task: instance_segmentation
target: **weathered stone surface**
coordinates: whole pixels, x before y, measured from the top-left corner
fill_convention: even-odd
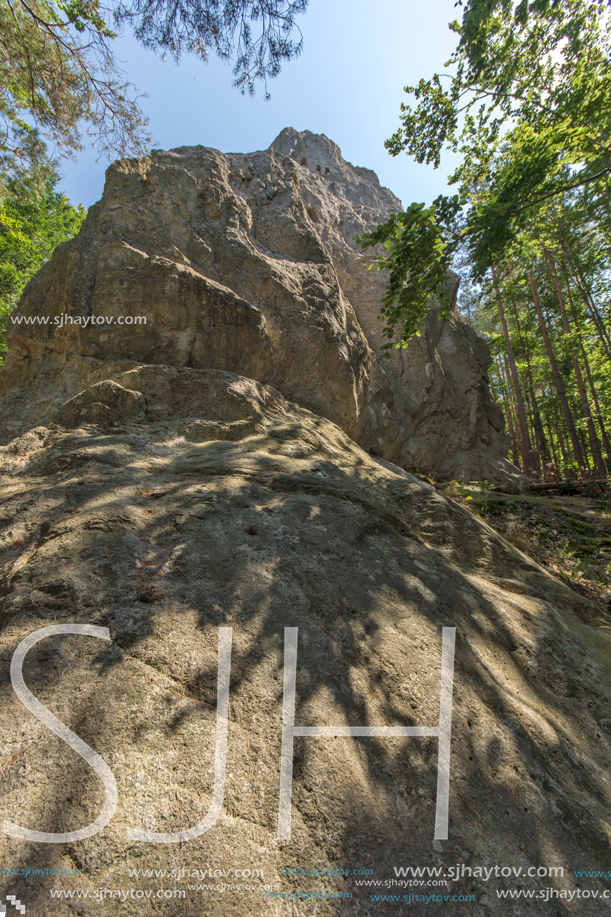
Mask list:
[[[1,835],[0,896],[17,895],[30,913],[54,917],[126,915],[276,917],[307,913],[345,917],[419,911],[419,901],[372,901],[372,894],[433,893],[459,897],[420,905],[432,917],[555,917],[569,913],[598,917],[601,899],[574,897],[586,888],[602,894],[605,880],[575,878],[573,870],[607,870],[609,857],[611,640],[595,609],[472,515],[392,462],[441,475],[483,476],[519,486],[519,477],[502,458],[502,425],[486,385],[487,349],[456,315],[443,325],[432,308],[423,337],[382,369],[375,358],[377,278],[350,240],[393,208],[393,199],[367,171],[350,167],[327,139],[285,130],[268,152],[226,156],[200,147],[152,155],[151,163],[111,168],[105,193],[76,241],[62,247],[28,287],[17,316],[58,317],[58,323],[12,325],[11,353],[0,379],[0,641],[1,818],[33,830],[62,833],[84,827],[98,816],[105,800],[101,783],[88,765],[21,706],[11,686],[10,663],[19,641],[44,626],[76,623],[108,627],[110,642],[66,634],[41,641],[26,657],[23,676],[30,691],[107,762],[118,784],[118,808],[106,828],[89,838],[48,845]],[[437,727],[443,627],[456,628],[448,838],[434,840],[438,752],[436,737],[304,737],[295,739],[291,840],[277,840],[285,666],[284,627],[298,627],[297,725]],[[166,845],[130,838],[129,829],[181,834],[204,819],[214,797],[218,631],[233,630],[226,781],[220,816],[201,836]],[[397,882],[395,867],[445,868],[444,886],[361,886],[360,881]],[[67,325],[61,315],[148,316],[147,325]],[[541,893],[535,903],[497,897],[497,891],[516,888]],[[574,898],[570,906],[544,895],[550,885]],[[563,877],[544,875],[542,869],[564,869]]]
[[[229,370],[274,386],[290,399],[334,421],[364,448],[410,470],[444,477],[485,478],[518,487],[521,478],[504,458],[506,446],[501,412],[491,399],[486,372],[490,357],[486,347],[455,313],[449,322],[439,323],[433,306],[423,337],[382,365],[377,360],[381,331],[377,319],[384,277],[366,269],[369,258],[353,242],[355,233],[371,229],[401,204],[369,170],[351,166],[328,138],[287,128],[265,152],[226,155],[204,147],[186,147],[109,167],[103,199],[91,209],[79,236],[59,248],[26,289],[8,336],[11,352],[0,378],[1,434],[5,441],[33,425],[48,422],[58,401],[42,381],[47,380],[62,400],[75,396],[86,386],[110,377],[107,362]]]
[[[337,870],[371,870],[366,879],[396,881],[395,867],[565,867],[564,878],[451,878],[426,892],[476,896],[467,909],[484,917],[558,917],[558,900],[537,900],[536,907],[496,897],[498,889],[603,889],[601,879],[575,880],[572,869],[607,870],[609,848],[611,643],[598,627],[595,610],[469,513],[395,465],[369,455],[335,425],[258,382],[226,372],[150,365],[114,371],[112,385],[92,385],[77,402],[85,424],[73,430],[39,425],[0,449],[0,729],[3,736],[1,818],[43,832],[73,831],[97,818],[104,800],[101,782],[84,762],[21,706],[11,688],[8,665],[24,636],[46,625],[73,622],[108,626],[112,643],[81,636],[53,637],[37,645],[26,657],[23,676],[31,692],[108,762],[117,782],[119,806],[107,828],[87,840],[48,845],[1,837],[2,870],[0,895],[16,894],[31,913],[58,917],[144,914],[148,891],[151,914],[285,917],[291,913],[397,915],[407,904],[371,901],[372,888]],[[277,841],[285,627],[299,627],[296,723],[306,725],[438,725],[442,626],[456,627],[449,840],[434,841],[437,741],[433,738],[302,738],[295,741],[291,840]],[[226,786],[221,816],[206,833],[180,844],[148,844],[127,838],[128,828],[181,832],[203,820],[212,799],[214,767],[218,634],[229,626],[233,635]],[[141,405],[140,423],[129,408],[111,427],[99,423],[98,406]],[[464,917],[464,903],[429,901],[425,911],[433,917]],[[582,899],[574,913],[599,917],[600,901]],[[60,890],[89,892],[74,899],[51,897]],[[412,894],[411,886],[379,889],[382,894]],[[236,873],[263,869],[264,879]],[[125,897],[100,897],[106,888]],[[129,869],[160,870],[132,876]],[[291,878],[284,869],[308,871]]]
[[[85,423],[92,423],[104,426],[111,426],[120,421],[132,421],[136,422],[144,420],[144,399],[141,393],[126,388],[109,380],[91,385],[76,396],[63,404],[57,413],[58,421],[68,429],[78,427]]]
[[[487,371],[492,361],[488,345],[463,321],[456,307],[449,321],[438,321],[438,308],[433,302],[421,337],[413,339],[407,349],[395,350],[381,363],[394,395],[394,415],[398,428],[393,461],[410,470],[442,478],[487,479],[519,487],[521,478],[505,459],[508,447],[502,412],[491,396]],[[354,243],[354,236],[371,230],[401,208],[401,202],[388,189],[381,187],[374,172],[345,163],[337,146],[326,137],[286,128],[270,146],[273,151],[289,156],[311,172],[303,182],[307,189],[302,195],[315,232],[330,252],[344,296],[349,301],[374,353],[379,354],[384,339],[379,318],[380,304],[386,283],[385,274],[367,269],[373,258]],[[448,281],[458,287],[458,276]]]
[[[27,289],[17,315],[49,317],[48,325],[13,325],[8,342],[18,358],[29,357],[28,378],[44,350],[96,358],[229,370],[276,385],[289,397],[339,423],[354,438],[386,450],[395,431],[388,408],[393,397],[351,309],[344,302],[330,256],[311,229],[299,194],[298,167],[290,160],[276,162],[270,153],[253,155],[253,168],[245,175],[226,155],[198,147],[153,154],[142,173],[130,164],[110,167],[103,199],[93,207],[77,239],[60,247]],[[64,318],[99,318],[103,323],[76,324]],[[146,317],[146,324],[135,324],[138,315]]]

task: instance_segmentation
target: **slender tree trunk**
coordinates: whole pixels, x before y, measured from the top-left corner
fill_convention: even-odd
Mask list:
[[[550,339],[533,276],[529,270],[528,278],[538,320],[551,368],[557,393],[564,413],[576,461],[579,468],[584,468],[584,460],[572,413],[569,406],[564,387]]]
[[[558,434],[558,423],[555,399],[551,389],[544,381],[540,381],[539,386],[541,395],[548,407],[546,410],[545,419],[549,440],[551,446],[557,478],[561,476],[561,468],[558,451],[560,447],[560,442]]]
[[[533,461],[539,473],[547,455],[544,432],[542,427],[536,398],[534,391],[531,361],[531,349],[529,344],[528,333],[523,333],[518,310],[514,301],[512,307],[518,335],[523,346],[526,359],[526,388],[529,398],[532,420],[532,428],[535,437],[536,449],[533,454]]]
[[[577,337],[588,384],[592,397],[596,412],[596,416],[601,434],[601,437],[606,456],[607,463],[611,464],[611,444],[606,429],[596,389],[592,376],[589,361],[579,326],[579,321],[576,309],[572,298],[568,272],[564,262],[560,262],[563,273],[573,320],[577,333]],[[605,465],[605,474],[608,474],[608,469]]]
[[[590,457],[588,451],[588,442],[584,433],[580,430],[578,430],[579,435],[584,457],[585,466],[587,471],[590,472],[595,469],[591,468]]]
[[[546,462],[549,461],[549,453],[547,443],[539,409],[532,381],[532,377],[529,377],[530,392],[533,409],[533,423],[538,452],[540,459],[541,468],[543,468]]]
[[[532,455],[532,448],[528,428],[525,409],[512,347],[502,301],[494,267],[491,267],[492,275],[503,332],[507,351],[507,355],[513,384],[518,416],[518,433],[522,447],[523,469],[527,474],[532,472],[533,468]]]
[[[604,322],[601,317],[598,311],[585,281],[576,256],[569,245],[563,240],[561,244],[566,257],[573,269],[575,278],[585,304],[592,318],[597,329],[604,350],[608,359],[611,363],[611,341]]]
[[[602,440],[606,455],[607,463],[611,464],[611,446],[604,422],[602,413],[596,389],[594,385],[586,352],[583,343],[580,341],[581,350],[588,383],[594,403]],[[609,473],[603,456],[603,462],[605,465],[605,475]]]
[[[563,412],[560,409],[559,400],[550,383],[548,381],[547,386],[548,390],[547,395],[551,410],[551,423],[562,458],[562,467],[559,463],[560,477],[573,477],[573,472],[571,468],[572,462],[568,445],[565,435],[565,427],[566,419]]]
[[[584,470],[589,473],[591,471],[590,462],[590,457],[588,453],[588,445],[585,434],[581,428],[577,427],[577,432],[582,451],[584,462]],[[573,417],[579,417],[579,406],[574,397],[567,397],[567,398],[571,412]]]
[[[523,385],[523,391],[530,443],[532,443],[534,435],[535,444],[532,448],[531,455],[531,461],[533,472],[540,474],[541,458],[540,446],[537,433],[537,428],[535,419],[536,413],[536,404],[534,404],[532,396],[532,390],[530,374],[527,366],[525,385]]]
[[[520,423],[517,405],[517,400],[506,354],[503,354],[508,395],[514,412],[515,421],[514,428],[514,434],[516,438],[516,454],[518,458],[515,465],[523,471],[525,471],[523,439],[520,435]]]
[[[569,340],[569,348],[580,398],[582,410],[586,422],[596,473],[601,476],[606,476],[606,471],[602,456],[600,445],[594,424],[580,365],[571,342],[571,329],[567,314],[561,286],[555,267],[553,256],[546,248],[545,253],[547,258],[562,317],[563,326]]]
[[[571,476],[570,466],[571,464],[566,443],[557,417],[557,428],[558,440],[563,460],[563,475],[567,477]]]
[[[512,391],[510,385],[507,363],[505,355],[503,355],[503,362],[499,361],[499,367],[506,394],[505,407],[506,416],[512,443],[512,452],[514,465],[519,468],[520,463],[519,458],[519,451],[513,419],[513,413],[515,405],[515,401],[512,397]]]
[[[556,477],[560,477],[560,471],[558,459],[555,446],[554,439],[551,428],[549,419],[546,416],[545,423],[547,427],[549,441],[552,452],[553,460],[556,476]]]

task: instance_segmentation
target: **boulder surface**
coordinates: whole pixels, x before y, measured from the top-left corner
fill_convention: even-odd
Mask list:
[[[11,352],[0,380],[1,434],[6,439],[53,417],[52,405],[77,394],[87,385],[109,377],[104,364],[128,361],[234,372],[275,387],[288,398],[333,421],[365,449],[414,472],[442,478],[483,479],[518,487],[522,478],[506,459],[507,445],[502,412],[491,397],[486,370],[492,361],[486,344],[462,320],[456,308],[448,321],[440,322],[433,302],[421,337],[386,361],[378,361],[382,330],[378,318],[385,275],[367,269],[372,258],[355,243],[354,235],[372,229],[402,204],[368,169],[351,166],[328,137],[286,128],[265,152],[231,155],[198,146],[153,152],[144,160],[120,161],[109,167],[103,197],[91,210],[78,236],[60,247],[27,287],[7,334]]]
[[[515,487],[520,477],[501,456],[502,430],[487,388],[485,348],[457,316],[441,324],[433,306],[421,341],[382,369],[375,356],[375,282],[351,239],[395,204],[371,173],[351,167],[327,139],[285,130],[268,151],[247,156],[190,147],[111,167],[103,200],[92,208],[80,236],[61,247],[25,291],[11,334],[11,352],[2,375],[0,470],[0,812],[0,903],[46,917],[155,917],[426,914],[432,917],[598,917],[609,894],[611,775],[611,638],[601,613],[474,516],[396,463],[425,470],[489,468]],[[144,314],[148,323],[118,322]]]
[[[5,825],[65,836],[60,844],[5,833],[0,843],[3,868],[0,895],[16,895],[30,913],[59,917],[127,914],[194,915],[397,914],[403,905],[371,895],[398,895],[419,913],[418,893],[427,893],[426,914],[462,917],[466,911],[490,917],[600,915],[600,902],[582,899],[574,912],[545,897],[549,887],[572,897],[585,888],[603,895],[606,880],[575,878],[573,869],[607,870],[609,852],[611,643],[594,609],[477,518],[397,466],[366,453],[336,425],[260,383],[228,372],[148,365],[116,373],[112,380],[94,384],[62,407],[63,425],[37,426],[0,449],[0,568],[2,780],[0,806]],[[43,637],[26,655],[22,675],[34,696],[103,760],[117,785],[113,818],[89,838],[71,834],[89,827],[105,809],[105,787],[89,764],[21,704],[8,673],[22,640]],[[357,736],[296,736],[292,749],[282,743],[291,722],[289,640],[297,627],[294,720],[299,727],[357,728]],[[439,833],[440,710],[445,711],[449,754],[448,831]],[[451,694],[440,707],[443,633],[454,633],[456,650]],[[291,794],[279,827],[281,765],[292,760]],[[521,889],[538,896],[535,910],[497,893]],[[69,632],[76,624],[101,628],[106,637]],[[416,887],[411,869],[422,869],[435,885]],[[421,735],[392,734],[405,727],[424,729]],[[358,726],[380,732],[359,737]]]

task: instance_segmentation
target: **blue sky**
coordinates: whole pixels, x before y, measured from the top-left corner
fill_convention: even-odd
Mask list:
[[[297,18],[305,40],[301,57],[285,64],[278,78],[268,83],[272,98],[266,103],[261,89],[254,98],[245,97],[232,87],[232,67],[212,57],[207,64],[187,56],[178,65],[142,48],[129,34],[114,42],[114,49],[127,79],[149,96],[141,101],[157,148],[168,149],[184,145],[202,145],[236,153],[265,149],[285,126],[326,134],[340,146],[345,160],[375,170],[383,184],[392,189],[406,205],[415,200],[429,202],[446,189],[445,179],[454,166],[449,157],[438,171],[411,162],[405,154],[391,158],[383,143],[399,126],[400,103],[407,99],[402,87],[441,70],[456,45],[456,36],[446,27],[450,20],[461,17],[452,0],[377,0],[310,0],[307,12]],[[74,202],[89,206],[101,197],[108,160],[88,147],[75,162],[62,160],[60,189]]]

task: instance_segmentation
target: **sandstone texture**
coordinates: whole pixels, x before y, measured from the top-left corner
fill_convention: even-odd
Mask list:
[[[488,346],[462,318],[456,307],[448,321],[438,321],[439,306],[433,301],[420,337],[412,340],[407,349],[394,350],[381,364],[393,392],[393,412],[398,428],[392,459],[410,471],[432,475],[439,479],[490,480],[510,487],[520,485],[520,477],[505,459],[508,447],[502,411],[491,397],[487,372],[492,360]],[[330,253],[344,297],[350,302],[372,350],[379,355],[383,337],[378,308],[386,285],[386,274],[370,269],[371,249],[364,252],[354,243],[354,236],[371,230],[401,208],[401,202],[388,189],[381,187],[374,172],[345,163],[337,146],[326,137],[288,128],[271,144],[271,151],[288,155],[310,171],[303,200],[316,232]],[[458,276],[452,274],[448,281],[457,296]]]
[[[338,915],[425,913],[435,917],[601,915],[601,900],[545,901],[545,889],[606,891],[608,881],[574,878],[573,869],[607,870],[609,856],[611,643],[593,609],[475,517],[409,473],[364,451],[336,425],[259,382],[227,372],[147,364],[93,384],[59,409],[63,423],[36,426],[0,449],[0,726],[2,737],[1,818],[32,830],[68,833],[92,823],[105,803],[102,783],[88,765],[21,705],[11,686],[9,666],[22,638],[50,624],[77,623],[108,627],[111,642],[79,635],[52,636],[36,645],[24,660],[24,682],[37,698],[108,763],[117,783],[118,807],[108,826],[91,838],[52,845],[2,835],[0,895],[16,895],[32,915],[95,917],[102,915]],[[295,739],[291,838],[277,839],[284,677],[284,627],[298,627],[296,724],[335,726],[437,726],[443,626],[456,629],[448,840],[434,840],[438,742],[434,737],[299,738]],[[180,833],[202,821],[211,805],[215,762],[218,640],[228,626],[232,632],[226,783],[220,814],[207,832],[179,844],[147,843],[128,837],[128,829]],[[404,867],[441,868],[444,883],[433,887],[385,886]],[[458,897],[421,904],[372,901],[372,893],[408,895],[418,891]],[[523,878],[479,877],[446,872],[457,867],[523,870]],[[535,890],[541,901],[499,900],[497,890]],[[564,868],[564,875],[550,880],[540,870]]]
[[[490,363],[489,349],[462,320],[456,309],[449,321],[440,322],[433,302],[423,335],[387,361],[378,361],[380,341],[379,306],[385,276],[367,268],[372,256],[355,245],[354,235],[371,229],[402,205],[371,171],[345,163],[337,146],[324,136],[286,128],[265,152],[227,155],[205,147],[185,147],[110,166],[102,200],[92,207],[78,237],[60,247],[27,287],[7,336],[11,351],[0,379],[0,440],[5,442],[35,425],[58,419],[53,409],[94,382],[110,378],[117,365],[151,364],[230,371],[276,387],[284,396],[333,421],[365,449],[412,471],[445,479],[486,479],[515,489],[524,480],[506,460],[507,443],[501,411],[491,398],[486,370]]]
[[[596,917],[607,910],[611,791],[611,638],[599,612],[473,515],[409,472],[487,478],[519,489],[522,477],[503,457],[502,416],[488,394],[486,347],[455,314],[442,324],[433,303],[423,336],[388,364],[377,361],[380,280],[351,240],[399,204],[368,170],[351,167],[327,138],[287,130],[263,153],[226,155],[198,146],[111,166],[105,191],[75,240],[62,245],[26,289],[10,333],[10,354],[0,377],[0,813],[0,908],[13,895],[36,917],[251,917],[374,917],[410,913],[442,917]],[[455,634],[447,833],[437,836],[440,709],[443,628]],[[295,737],[292,760],[282,737],[291,721],[290,638],[297,627],[295,726],[423,730],[425,734],[307,735]],[[98,756],[97,772],[18,698],[35,698]],[[55,632],[31,647],[23,662],[23,686],[16,693],[16,649],[47,626],[106,627],[105,636]],[[282,773],[293,760],[290,836],[278,830]],[[116,785],[116,808],[99,831],[73,837],[105,812],[104,766]],[[16,836],[10,824],[64,839]],[[229,682],[217,675],[223,658],[230,658]],[[537,898],[503,898],[505,891],[533,893]]]

